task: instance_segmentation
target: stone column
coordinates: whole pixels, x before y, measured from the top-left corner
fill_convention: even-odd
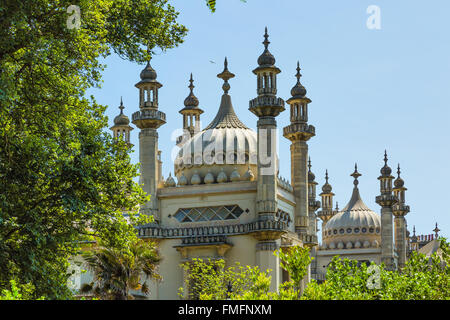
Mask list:
[[[257,210],[260,220],[275,220],[274,216],[277,211],[277,172],[278,168],[277,163],[277,155],[276,151],[277,141],[276,133],[277,125],[274,117],[264,117],[257,120],[258,140],[257,153],[258,169],[257,192]]]
[[[295,229],[297,234],[306,234],[309,223],[308,214],[308,195],[307,174],[308,146],[305,140],[296,140],[292,142],[290,149],[291,153],[291,179],[294,191],[294,195],[296,204],[295,209]]]
[[[396,249],[398,256],[398,264],[400,268],[404,268],[406,261],[406,223],[404,216],[397,216],[394,218],[395,228],[395,243]]]
[[[259,241],[256,245],[256,265],[259,266],[260,270],[265,272],[268,268],[271,270],[269,274],[272,278],[271,279],[270,292],[277,292],[278,288],[281,283],[281,273],[279,259],[278,257],[274,255],[274,251],[279,249],[279,243],[275,240],[268,240],[266,241]]]
[[[157,157],[158,151],[158,134],[156,129],[150,128],[144,128],[139,134],[139,148],[140,152],[139,156],[140,160],[140,184],[143,184],[143,190],[151,197],[150,201],[143,205],[141,209],[143,214],[154,215],[155,220],[159,221],[157,195],[156,197],[158,177],[158,161]]]
[[[387,270],[394,270],[394,261],[393,238],[393,217],[392,208],[389,206],[383,206],[381,209],[381,262],[385,264]]]

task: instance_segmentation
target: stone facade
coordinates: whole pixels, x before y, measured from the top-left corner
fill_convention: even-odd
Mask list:
[[[311,100],[306,97],[306,90],[300,81],[300,66],[297,62],[297,81],[291,91],[291,97],[286,101],[289,106],[290,123],[283,128],[283,136],[291,141],[291,182],[278,175],[277,136],[277,116],[284,111],[284,100],[277,96],[277,77],[281,70],[275,66],[275,59],[268,49],[269,43],[267,29],[264,35],[264,50],[258,59],[258,66],[252,71],[256,76],[257,97],[249,101],[249,110],[258,117],[256,133],[240,121],[233,108],[230,94],[231,86],[229,82],[235,75],[228,70],[228,62],[225,58],[224,70],[217,75],[223,82],[223,93],[216,117],[202,130],[199,126],[202,111],[199,100],[195,95],[192,73],[189,82],[189,94],[181,111],[184,133],[175,141],[180,150],[174,164],[174,176],[171,172],[166,180],[162,179],[160,152],[158,148],[158,128],[165,123],[165,114],[159,110],[158,91],[162,86],[157,80],[156,72],[149,63],[141,73],[141,81],[136,84],[140,97],[139,110],[133,113],[132,122],[139,130],[139,149],[141,168],[141,182],[146,193],[151,195],[151,201],[141,208],[141,213],[155,216],[155,223],[138,227],[140,238],[156,240],[163,258],[159,268],[164,281],[151,284],[151,299],[177,299],[178,289],[184,285],[184,275],[180,264],[193,258],[224,259],[228,267],[238,261],[243,265],[257,265],[263,270],[271,269],[272,280],[271,289],[276,290],[280,284],[288,279],[273,251],[294,245],[307,246],[315,258],[302,286],[312,279],[325,280],[327,266],[335,255],[364,262],[384,262],[389,269],[404,265],[410,250],[420,248],[415,234],[410,240],[405,217],[409,210],[405,203],[405,186],[399,175],[392,188],[391,170],[387,164],[387,154],[380,178],[380,195],[375,200],[381,207],[381,216],[367,207],[362,200],[358,188],[358,179],[361,175],[356,168],[351,175],[354,179],[354,188],[348,204],[341,210],[334,208],[332,188],[327,171],[319,202],[316,198],[316,183],[308,153],[308,141],[316,135],[315,128],[308,123],[308,110]],[[130,127],[121,102],[121,114],[114,120],[113,137],[129,140]],[[322,243],[318,244],[318,217],[322,222]]]

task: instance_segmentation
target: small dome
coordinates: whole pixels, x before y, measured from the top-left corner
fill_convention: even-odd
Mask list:
[[[308,173],[308,182],[314,182],[315,178],[315,176],[310,170]]]
[[[325,193],[331,193],[332,189],[332,187],[329,183],[325,183],[322,188],[322,191]]]
[[[199,103],[199,102],[198,98],[194,95],[193,90],[193,89],[195,86],[193,84],[194,81],[191,72],[190,79],[190,85],[188,86],[190,89],[190,93],[186,99],[184,101],[184,105],[187,107],[198,107]]]
[[[146,67],[142,70],[140,74],[140,78],[143,80],[154,80],[157,78],[157,74],[155,70],[151,67],[150,63],[150,59],[147,63]]]
[[[191,178],[191,183],[192,185],[196,185],[201,183],[201,179],[197,171],[196,171]]]
[[[118,125],[117,126],[121,125],[128,126],[130,122],[129,118],[125,115],[122,113],[120,114],[114,118],[114,125]]]
[[[217,182],[219,183],[223,183],[228,181],[228,178],[226,174],[223,169],[222,167],[221,170],[217,177]]]
[[[275,63],[275,57],[269,52],[268,47],[268,45],[271,43],[268,41],[268,37],[267,28],[265,28],[265,32],[264,37],[265,39],[263,43],[265,47],[265,48],[264,52],[260,55],[257,61],[258,65],[261,66],[273,66]]]
[[[291,95],[294,97],[305,97],[305,96],[307,92],[305,87],[299,83],[297,83],[291,90]]]
[[[238,172],[235,167],[234,169],[230,176],[230,180],[234,182],[235,181],[240,181],[241,179],[239,172]]]
[[[365,248],[369,248],[370,246],[370,242],[367,240],[365,240],[363,244],[364,249]]]
[[[333,242],[332,241],[329,245],[330,250],[331,249],[335,249],[336,247],[335,243]]]
[[[178,180],[178,185],[181,186],[187,185],[188,182],[186,177],[183,173]]]
[[[171,175],[171,173],[169,173],[169,176],[164,185],[166,187],[175,187],[176,185],[174,178]]]
[[[123,113],[124,106],[123,105],[122,97],[121,96],[120,107],[119,105],[120,113],[120,114],[114,118],[114,125],[119,126],[128,126],[130,122],[129,118],[125,115]]]
[[[204,179],[204,183],[206,184],[210,184],[215,182],[214,176],[213,175],[210,170],[209,170]]]
[[[356,248],[360,248],[361,246],[361,242],[360,241],[356,241],[354,247]]]
[[[346,244],[346,248],[349,249],[353,248],[353,243],[350,241],[349,240]]]
[[[394,182],[394,186],[397,188],[401,188],[405,185],[404,184],[403,178],[402,180],[399,176]]]

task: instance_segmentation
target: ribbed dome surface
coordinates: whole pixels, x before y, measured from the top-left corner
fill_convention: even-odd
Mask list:
[[[329,230],[338,229],[344,228],[345,229],[349,227],[352,228],[359,227],[357,228],[368,227],[381,228],[381,220],[379,215],[367,207],[362,200],[360,196],[359,191],[357,187],[355,187],[351,198],[349,202],[345,208],[340,212],[334,216],[327,222],[325,226],[325,230]]]
[[[256,166],[257,160],[257,136],[256,132],[244,125],[236,115],[231,102],[231,97],[225,92],[221,99],[221,103],[217,114],[211,123],[203,130],[195,135],[183,144],[175,160],[175,171],[178,175],[182,172],[189,178],[193,173],[192,171],[193,167],[207,167],[216,177],[222,168],[229,177],[236,167],[239,174],[242,177],[248,169],[249,163]],[[206,175],[208,171],[199,173]]]

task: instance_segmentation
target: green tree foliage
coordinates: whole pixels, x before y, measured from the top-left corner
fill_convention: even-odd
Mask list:
[[[0,301],[3,300],[28,300],[32,298],[33,296],[33,292],[35,291],[34,287],[30,284],[24,285],[18,285],[15,280],[10,280],[10,288],[6,289],[3,289],[0,293]],[[42,300],[45,298],[41,297],[36,300]]]
[[[275,252],[280,258],[280,264],[289,274],[291,280],[282,284],[277,292],[269,292],[271,279],[268,270],[264,272],[260,271],[258,267],[245,267],[238,265],[226,268],[223,260],[205,262],[199,258],[183,264],[187,277],[186,288],[191,287],[189,294],[185,294],[184,298],[209,299],[277,300],[427,300],[450,300],[450,259],[450,252],[449,245],[445,239],[440,239],[440,250],[429,257],[413,251],[403,270],[389,271],[385,270],[383,265],[377,265],[373,262],[369,265],[359,263],[355,260],[342,259],[338,256],[334,257],[327,269],[327,280],[320,284],[313,280],[306,287],[302,295],[300,295],[299,285],[306,274],[307,267],[312,259],[307,248],[294,247],[284,252],[280,250]]]
[[[440,239],[440,250],[429,257],[413,251],[403,270],[397,271],[386,271],[382,265],[378,266],[373,263],[368,267],[364,264],[360,266],[354,261],[346,259],[342,260],[335,256],[327,270],[327,279],[322,285],[314,281],[308,285],[301,299],[328,300],[428,300],[450,299],[450,292],[449,245],[444,239]]]
[[[243,266],[238,263],[232,266],[226,267],[223,259],[217,260],[205,260],[195,258],[188,262],[182,264],[186,277],[185,288],[189,288],[186,293],[184,288],[180,288],[180,296],[189,299],[214,300],[232,299],[239,300],[292,300],[299,296],[299,284],[306,274],[307,267],[312,260],[309,256],[309,249],[296,246],[285,252],[280,250],[273,253],[280,256],[281,266],[290,273],[292,280],[281,285],[278,292],[270,292],[271,277],[269,274],[271,270],[262,271],[257,267]]]
[[[56,0],[3,0],[0,5],[0,289],[8,288],[10,279],[15,279],[20,284],[32,284],[35,289],[33,297],[44,296],[51,299],[70,297],[67,282],[68,257],[77,253],[80,242],[94,239],[111,248],[124,248],[136,237],[133,224],[142,223],[149,220],[136,215],[140,204],[148,200],[133,179],[138,173],[138,168],[130,163],[129,151],[123,143],[115,143],[105,130],[108,123],[104,112],[106,107],[84,97],[87,88],[101,85],[101,71],[105,68],[98,60],[114,53],[125,59],[140,63],[145,62],[156,48],[164,50],[180,44],[188,29],[176,22],[178,13],[164,0]],[[80,16],[77,21],[76,11],[67,10],[72,5],[78,5]],[[130,225],[122,215],[122,209],[129,212]]]
[[[206,2],[207,7],[209,8],[212,13],[214,13],[216,10],[216,0],[205,0]],[[246,2],[248,0],[241,0],[242,2]]]
[[[157,265],[161,259],[154,243],[139,240],[130,246],[129,250],[121,250],[113,248],[98,247],[93,250],[83,252],[83,257],[89,268],[94,274],[94,281],[81,288],[82,293],[92,292],[97,297],[101,299],[116,300],[121,300],[134,299],[129,290],[138,290],[145,294],[149,294],[148,279],[158,280],[162,279],[157,270]]]

